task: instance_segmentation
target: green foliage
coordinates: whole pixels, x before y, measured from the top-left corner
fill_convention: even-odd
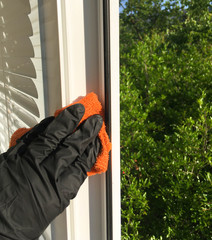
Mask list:
[[[212,68],[211,64],[212,56],[212,48],[206,45],[202,45],[201,51],[194,45],[190,45],[187,51],[183,50],[179,56],[177,46],[170,49],[165,40],[165,35],[159,34],[153,34],[150,36],[146,36],[143,42],[138,42],[136,46],[124,57],[128,59],[128,63],[122,66],[121,85],[130,85],[130,92],[133,91],[132,94],[135,100],[133,107],[138,103],[139,98],[142,102],[142,107],[144,110],[148,110],[148,116],[146,121],[149,125],[147,127],[149,134],[157,139],[163,139],[164,135],[173,133],[173,124],[177,124],[182,123],[187,116],[196,116],[198,108],[197,104],[197,100],[201,95],[203,89],[207,92],[207,102],[212,101],[212,81],[211,76]]]
[[[154,32],[160,33],[169,30],[169,38],[170,44],[175,43],[182,46],[188,41],[192,41],[191,34],[193,37],[193,43],[201,42],[204,38],[208,41],[212,39],[212,26],[210,9],[212,9],[212,2],[209,0],[137,0],[130,0],[126,1],[120,0],[120,5],[123,6],[123,10],[120,14],[120,31],[121,53],[128,52],[133,44],[135,44],[139,41],[143,41],[143,37]],[[177,49],[182,49],[179,45]],[[122,55],[121,58],[123,62]]]
[[[153,26],[145,26],[152,31],[142,33],[142,39],[136,38],[136,33],[132,31],[120,35],[125,39],[129,39],[130,43],[128,49],[125,41],[121,42],[121,147],[122,181],[122,239],[161,240],[167,239],[178,240],[211,240],[212,233],[210,228],[212,216],[211,206],[212,196],[211,186],[212,182],[212,105],[212,66],[211,23],[210,14],[208,10],[209,1],[199,1],[200,7],[195,0],[177,2],[173,1],[128,1],[127,7],[139,9],[139,5],[144,10],[143,5],[148,3],[147,9],[154,10],[154,3],[165,4],[162,10],[156,11],[164,11],[164,20],[171,16],[165,12],[172,12],[172,23],[155,30]],[[187,9],[183,22],[181,12],[183,7]],[[120,29],[131,28],[124,21],[120,23],[125,25]]]

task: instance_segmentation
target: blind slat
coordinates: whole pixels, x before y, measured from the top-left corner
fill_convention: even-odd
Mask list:
[[[9,102],[9,99],[12,103],[9,105],[12,106],[13,110],[17,108],[17,109],[21,107],[20,106],[28,111],[32,114],[38,117],[40,117],[40,115],[38,107],[34,99],[24,94],[13,89],[9,86],[6,85],[5,88],[1,83],[0,86],[0,93],[3,93],[0,95],[4,96],[4,94],[7,98]]]
[[[13,113],[16,117],[13,124],[14,124],[16,128],[22,127],[17,119],[19,119],[24,122],[24,123],[30,127],[32,127],[37,124],[37,122],[35,118],[31,115],[27,113],[24,109],[18,108],[16,108]],[[5,131],[5,128],[6,130],[8,126],[7,121],[7,114],[6,109],[4,109],[0,108],[0,126],[1,130]],[[1,99],[0,101],[1,103]]]
[[[11,18],[13,18],[14,15],[21,15],[25,14],[26,15],[30,14],[31,10],[31,9],[30,5],[29,0],[1,0],[0,9],[0,14],[1,16],[3,11],[5,16],[7,16],[6,15]]]
[[[0,31],[4,34],[1,39],[3,41],[4,41],[8,38],[10,39],[14,37],[15,36],[28,36],[28,37],[33,35],[33,32],[29,17],[27,15],[25,16],[21,16],[20,18],[17,16],[16,15],[17,19],[15,17],[13,21],[11,21],[6,19],[3,14],[0,13],[1,19],[4,19],[5,22],[9,22],[2,25],[0,27]]]
[[[1,66],[0,65],[0,69],[1,69],[8,73],[13,73],[30,77],[35,78],[36,78],[36,72],[35,67],[31,59],[26,57],[4,57],[2,60],[2,62],[3,70]]]
[[[18,57],[29,57],[33,58],[34,57],[34,53],[33,46],[29,38],[27,37],[22,36],[11,39],[7,39],[7,41],[2,42],[2,56],[7,56],[5,57],[11,56]]]
[[[5,73],[5,80],[4,78],[5,83],[6,83],[12,87],[35,98],[38,98],[38,92],[36,87],[35,84],[31,78],[26,77],[18,75],[7,73]]]
[[[8,88],[7,93],[7,97],[8,95],[10,99],[13,100],[13,103],[15,106],[13,110],[19,107],[17,106],[19,105],[25,109],[27,110],[34,115],[38,117],[40,117],[40,115],[38,107],[34,99],[23,94],[23,93],[15,91],[10,88]]]
[[[32,127],[36,125],[37,124],[37,120],[31,115],[27,114],[26,110],[25,112],[24,109],[20,108],[16,108],[15,110],[14,108],[14,113],[18,119],[22,120],[22,121],[30,127]],[[18,126],[18,123],[17,124]]]

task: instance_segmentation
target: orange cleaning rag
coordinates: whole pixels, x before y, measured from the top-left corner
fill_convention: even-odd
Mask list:
[[[91,171],[87,173],[88,177],[96,174],[100,174],[107,171],[108,166],[109,154],[109,153],[111,149],[111,143],[107,134],[106,129],[106,128],[104,121],[101,129],[98,135],[102,145],[101,150],[97,158],[97,160]],[[97,114],[101,115],[104,119],[103,109],[101,104],[98,99],[97,95],[94,93],[89,93],[89,94],[80,100],[69,105],[58,110],[56,110],[54,115],[55,117],[59,115],[64,109],[74,104],[80,103],[84,105],[85,109],[85,113],[80,123],[91,116]],[[10,143],[10,147],[14,146],[16,144],[16,140],[17,140],[32,128],[21,128],[14,132],[14,133],[11,138]]]

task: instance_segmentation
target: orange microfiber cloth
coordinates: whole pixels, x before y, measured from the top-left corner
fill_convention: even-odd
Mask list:
[[[100,174],[107,171],[108,166],[109,154],[109,153],[111,149],[111,143],[108,136],[106,132],[106,127],[104,122],[103,121],[103,125],[98,135],[101,142],[102,147],[100,152],[97,158],[97,160],[91,171],[87,173],[88,177],[96,174]],[[97,95],[94,93],[89,93],[89,94],[80,100],[60,109],[56,111],[54,115],[55,117],[66,108],[74,104],[80,103],[84,105],[85,109],[85,113],[80,123],[89,117],[93,115],[98,114],[104,117],[103,115],[103,111],[102,106],[98,99]],[[31,129],[32,128],[19,128],[12,136],[10,142],[10,147],[14,146],[16,144],[16,140],[18,139]]]

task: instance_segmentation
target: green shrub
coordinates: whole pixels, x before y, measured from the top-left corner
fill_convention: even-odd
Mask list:
[[[212,130],[212,108],[210,104],[212,100],[211,57],[211,46],[205,41],[200,49],[197,45],[188,43],[186,48],[182,47],[181,52],[178,51],[177,45],[173,43],[171,48],[166,34],[153,34],[146,35],[142,42],[138,42],[129,52],[122,55],[125,62],[121,67],[121,126],[122,202],[122,239],[139,240],[159,240],[163,239],[180,240],[211,240],[212,233],[210,229],[211,221],[211,198],[212,194],[211,190]]]

